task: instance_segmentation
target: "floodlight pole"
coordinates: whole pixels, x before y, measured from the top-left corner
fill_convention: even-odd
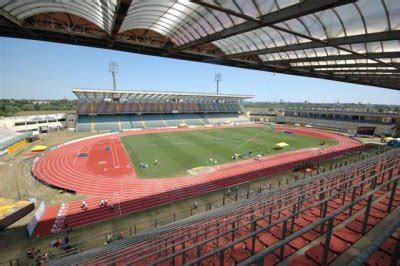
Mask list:
[[[215,73],[215,79],[217,86],[217,94],[219,94],[219,83],[222,79],[222,77],[221,73],[217,73],[216,75]]]
[[[116,79],[115,74],[118,73],[118,64],[114,62],[110,62],[109,67],[109,71],[112,75],[113,79],[113,90],[116,91]]]

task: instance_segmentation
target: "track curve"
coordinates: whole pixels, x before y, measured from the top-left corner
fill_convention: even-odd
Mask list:
[[[80,202],[69,202],[65,217],[65,222],[74,227],[145,209],[177,200],[201,194],[261,177],[288,170],[304,161],[328,159],[353,150],[359,149],[363,145],[356,140],[337,134],[313,129],[297,128],[290,128],[293,133],[317,137],[335,139],[340,143],[323,151],[313,148],[287,152],[263,157],[259,162],[253,159],[221,165],[215,172],[189,177],[185,176],[169,178],[142,179],[138,178],[122,143],[120,137],[125,135],[146,134],[175,131],[198,130],[203,129],[170,129],[134,131],[93,137],[62,145],[57,149],[47,152],[35,162],[32,172],[36,178],[49,185],[86,195],[90,210],[84,212],[80,208]],[[106,198],[117,207],[117,211],[111,212],[107,209],[97,207],[100,198]],[[49,233],[48,221],[45,226],[38,225],[36,233],[41,235]],[[288,129],[286,126],[277,126],[276,130]],[[51,215],[47,212],[46,220],[52,219]],[[88,156],[77,157],[80,154],[88,154]],[[109,152],[105,148],[109,146]]]

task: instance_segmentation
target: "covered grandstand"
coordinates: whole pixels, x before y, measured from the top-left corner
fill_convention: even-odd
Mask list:
[[[78,116],[77,125],[77,131],[121,131],[133,129],[158,128],[168,127],[191,126],[200,126],[243,123],[250,122],[243,114],[241,101],[254,97],[250,95],[200,93],[165,92],[149,91],[121,91],[76,89],[72,91],[78,98],[78,103],[77,112]]]

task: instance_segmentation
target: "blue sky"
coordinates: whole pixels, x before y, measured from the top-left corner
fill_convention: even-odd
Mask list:
[[[222,73],[221,93],[251,94],[255,96],[254,100],[261,101],[278,101],[282,99],[286,101],[334,102],[356,102],[369,103],[400,104],[400,92],[386,89],[310,78],[301,77],[251,70],[178,60],[107,50],[60,44],[0,37],[0,98],[18,98],[57,99],[65,97],[73,99],[72,88],[89,88],[108,89],[112,87],[112,78],[108,70],[109,61],[116,61],[119,65],[119,72],[117,76],[117,88],[125,90],[137,90],[141,89],[166,91],[215,92],[214,73]]]

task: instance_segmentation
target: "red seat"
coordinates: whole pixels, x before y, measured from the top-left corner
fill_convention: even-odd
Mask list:
[[[267,247],[257,238],[255,238],[254,246],[254,250],[256,254]],[[246,245],[246,247],[250,252],[252,248],[252,238],[249,238],[244,241]]]
[[[320,264],[322,262],[323,250],[323,246],[319,245],[317,245],[311,248],[305,252],[306,256],[311,259],[315,262]],[[327,259],[327,263],[330,264],[337,256],[336,254],[329,250],[328,253]]]
[[[394,254],[394,252],[397,240],[393,239],[395,238],[389,237],[380,248],[380,250],[385,252],[390,255]]]
[[[379,210],[372,208],[371,208],[370,212],[370,216],[377,218],[382,219],[387,215],[387,212],[383,212]]]
[[[351,244],[353,244],[358,241],[361,237],[361,235],[347,228],[343,228],[339,230],[335,232],[334,231],[334,236],[335,236]]]
[[[279,258],[273,253],[271,253],[269,254],[264,257],[264,261],[263,265],[266,266],[271,266],[277,264],[279,262]]]
[[[382,203],[378,202],[372,205],[373,210],[374,209],[379,210],[385,212],[388,210],[388,206]]]
[[[307,245],[307,244],[311,242],[302,237],[299,237],[293,240],[294,241],[289,242],[289,245],[296,250],[298,250],[302,248]]]
[[[384,252],[378,250],[367,260],[366,265],[369,266],[375,266],[386,265],[390,265],[392,257]]]
[[[287,264],[290,266],[316,266],[319,265],[312,260],[308,258],[304,255],[299,255],[290,262]]]
[[[295,224],[299,225],[300,227],[304,227],[310,224],[311,222],[305,219],[305,218],[297,217],[299,218],[295,219]]]
[[[356,220],[352,220],[354,221],[349,222],[345,227],[357,233],[361,234],[362,232],[362,223]],[[367,224],[366,232],[368,232],[371,228],[372,227]]]
[[[250,256],[250,252],[245,248],[245,246],[240,243],[236,245],[235,245],[233,249],[230,252],[230,256],[238,263],[244,260]]]
[[[329,248],[330,250],[339,255],[348,249],[351,245],[348,243],[337,237],[333,235],[332,235]],[[325,244],[325,240],[327,239],[324,239],[321,243],[322,246],[326,245]]]
[[[310,215],[304,214],[301,216],[306,220],[310,222],[314,222],[320,219],[320,217],[318,216],[313,215],[309,214]]]
[[[375,226],[380,220],[380,219],[370,216],[368,218],[367,224],[371,226]],[[356,219],[357,221],[362,222],[364,221],[365,215],[366,214],[363,214],[359,216]]]
[[[282,239],[282,228],[274,227],[275,228],[271,228],[271,230],[270,230],[273,236],[274,235],[276,238],[281,239]]]
[[[268,246],[271,246],[277,242],[278,242],[278,239],[269,233],[265,232],[258,234],[258,236],[259,240],[263,243]]]
[[[303,234],[302,237],[309,241],[313,241],[314,240],[320,236],[319,233],[315,232],[317,231],[312,230],[308,232]]]
[[[283,258],[285,258],[289,256],[295,252],[296,250],[291,247],[292,246],[286,245],[284,247]],[[280,251],[282,249],[278,249],[273,252],[279,257]]]

